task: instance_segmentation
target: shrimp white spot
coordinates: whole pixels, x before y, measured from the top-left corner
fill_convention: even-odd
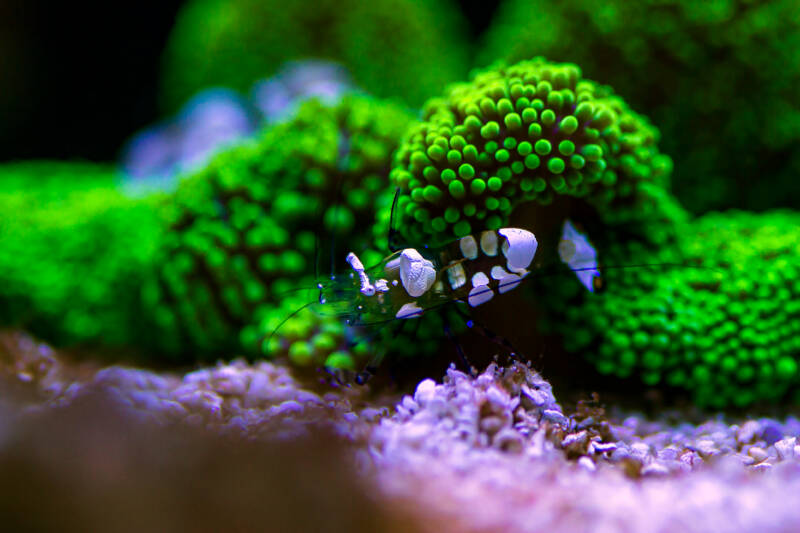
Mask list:
[[[488,285],[490,279],[482,272],[477,272],[471,279],[473,287],[468,294],[468,302],[470,306],[474,307],[491,300],[494,294],[492,290]]]
[[[476,259],[478,256],[478,248],[477,243],[474,237],[470,235],[460,238],[459,243],[460,247],[463,257],[472,260]]]
[[[406,291],[411,297],[415,298],[420,296],[429,290],[436,278],[436,271],[432,262],[422,257],[417,250],[410,248],[402,250],[400,258],[400,276],[402,284]]]
[[[389,291],[388,282],[386,279],[378,279],[375,283],[375,287],[376,291],[381,292],[387,292]]]
[[[481,248],[485,255],[493,257],[497,255],[497,236],[496,232],[492,231],[485,231],[481,233],[480,244]]]
[[[521,275],[515,274],[509,274],[505,277],[501,278],[498,285],[498,291],[502,294],[507,292],[517,287],[523,278],[528,274],[526,270],[525,273]]]
[[[558,246],[558,250],[561,260],[574,270],[579,269],[575,273],[579,280],[590,292],[594,292],[593,278],[601,276],[597,267],[597,253],[595,248],[590,244],[586,235],[579,232],[572,224],[570,220],[566,220],[563,225],[561,240]]]
[[[482,272],[478,272],[473,275],[472,280],[471,280],[473,287],[484,286],[488,285],[490,279]]]
[[[496,265],[492,267],[490,273],[491,277],[496,280],[500,280],[509,275],[509,273],[502,266]]]
[[[537,249],[538,245],[537,241],[533,233],[519,228],[503,228],[497,232],[506,238],[502,245],[502,251],[507,260],[508,269],[514,273],[527,268],[532,261]]]
[[[396,314],[396,318],[400,319],[404,319],[416,317],[420,316],[423,312],[423,309],[418,306],[415,302],[411,302],[405,304],[400,308]]]
[[[363,265],[359,258],[353,253],[351,252],[347,255],[346,260],[358,275],[360,279],[360,286],[361,284],[360,292],[366,296],[371,296],[375,294],[375,287],[370,282],[369,278],[366,273]]]
[[[359,258],[352,252],[347,255],[346,260],[357,273],[363,272],[365,270],[363,265]]]
[[[468,298],[468,302],[470,306],[475,307],[484,303],[492,299],[494,294],[491,288],[487,285],[480,285],[472,288],[469,293]]]
[[[461,287],[465,284],[467,280],[465,271],[463,267],[460,263],[456,263],[446,269],[448,277],[448,280],[452,289],[455,290]]]

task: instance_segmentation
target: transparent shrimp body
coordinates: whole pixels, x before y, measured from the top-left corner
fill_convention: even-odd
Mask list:
[[[320,284],[320,302],[342,316],[352,325],[362,325],[419,317],[426,311],[456,300],[466,301],[472,308],[491,300],[495,294],[502,294],[516,287],[528,273],[538,245],[534,233],[518,228],[502,228],[464,237],[440,248],[422,250],[407,248],[394,253],[373,267],[367,269],[352,251],[346,258],[352,269],[346,275],[334,278],[330,283]]]

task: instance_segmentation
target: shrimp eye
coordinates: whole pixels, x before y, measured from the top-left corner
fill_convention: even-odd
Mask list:
[[[603,292],[605,288],[605,285],[602,277],[598,276],[596,276],[592,279],[593,291],[594,292]]]

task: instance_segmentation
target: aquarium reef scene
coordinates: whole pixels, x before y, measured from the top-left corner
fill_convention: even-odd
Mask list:
[[[476,5],[458,0],[177,0],[102,11],[40,7],[26,14],[10,9],[0,73],[0,268],[0,517],[3,531],[471,532],[800,532],[800,4],[795,0],[503,0]]]

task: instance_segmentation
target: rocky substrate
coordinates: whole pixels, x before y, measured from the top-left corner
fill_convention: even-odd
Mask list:
[[[0,371],[11,394],[3,395],[4,424],[0,427],[0,452],[17,442],[34,420],[45,420],[88,397],[101,398],[102,405],[113,406],[115,417],[146,427],[187,429],[230,439],[224,442],[293,447],[317,438],[342,454],[330,459],[341,464],[370,503],[387,512],[378,520],[390,531],[401,515],[405,531],[541,531],[545,528],[573,531],[790,531],[800,529],[800,508],[793,499],[800,486],[800,421],[790,416],[783,420],[760,418],[735,420],[717,416],[699,424],[675,421],[675,414],[652,420],[634,412],[606,411],[593,401],[581,402],[573,413],[563,411],[547,381],[523,364],[502,368],[492,364],[475,378],[451,368],[440,382],[428,379],[419,383],[412,395],[377,397],[361,386],[318,389],[303,386],[286,368],[266,362],[250,364],[240,360],[182,373],[153,371],[115,366],[74,365],[48,347],[16,332],[0,335]],[[303,460],[293,459],[295,471],[312,469]],[[158,448],[157,438],[147,441]]]

